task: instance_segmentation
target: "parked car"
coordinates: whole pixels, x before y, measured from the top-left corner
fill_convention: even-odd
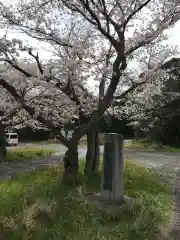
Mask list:
[[[18,140],[18,136],[17,133],[7,133],[5,134],[6,138],[6,141],[7,145],[12,146],[17,146],[19,142]]]

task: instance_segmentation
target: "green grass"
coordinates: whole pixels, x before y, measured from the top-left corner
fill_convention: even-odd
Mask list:
[[[36,147],[19,147],[21,148],[9,149],[8,150],[7,155],[5,159],[7,161],[14,161],[29,160],[42,157],[44,156],[48,156],[52,155],[53,151],[40,148]]]
[[[124,148],[131,149],[139,149],[151,151],[157,151],[174,152],[180,152],[180,148],[170,146],[161,144],[162,143],[157,143],[157,144],[153,142],[148,141],[144,139],[136,141],[134,140],[130,143],[124,145]]]
[[[63,170],[62,166],[50,169],[17,176],[15,179],[0,183],[0,190],[1,194],[0,203],[0,239],[22,240],[51,240],[112,240],[140,240],[153,239],[152,237],[159,227],[167,221],[171,215],[171,198],[165,186],[161,185],[159,179],[149,170],[126,161],[125,168],[125,187],[126,195],[137,198],[138,202],[128,207],[119,218],[113,219],[111,217],[103,216],[97,212],[94,205],[86,202],[84,198],[84,194],[90,192],[99,191],[100,187],[100,175],[95,176],[87,183],[86,179],[80,172],[79,176],[80,184],[78,187],[65,185],[61,182],[61,178]],[[80,168],[82,172],[84,162]]]

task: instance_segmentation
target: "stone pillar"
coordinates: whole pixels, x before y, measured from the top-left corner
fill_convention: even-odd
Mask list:
[[[118,204],[124,203],[124,187],[123,166],[123,136],[119,134],[113,133],[106,133],[105,135],[104,150],[104,160],[102,173],[101,190],[100,195],[101,199],[109,202],[113,204]]]

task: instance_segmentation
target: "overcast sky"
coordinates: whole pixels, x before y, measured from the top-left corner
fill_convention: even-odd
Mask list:
[[[24,40],[28,41],[31,45],[35,46],[38,50],[43,50],[41,54],[43,55],[43,58],[47,58],[52,55],[47,51],[44,49],[47,49],[46,46],[44,48],[38,44],[38,42],[33,39],[30,38],[21,33],[21,34],[13,32],[12,34],[12,32],[8,34],[10,38],[16,37],[14,38],[21,38],[24,42]],[[177,22],[173,29],[170,30],[172,31],[169,31],[169,43],[171,44],[178,45],[180,48],[180,21],[178,22]],[[8,5],[12,5],[16,4],[19,0],[0,0],[3,4]],[[0,30],[0,37],[3,36],[3,32],[5,31]],[[29,1],[27,0],[26,0],[27,2]]]
[[[2,3],[8,5],[12,5],[17,3],[19,1],[17,0],[1,0]]]

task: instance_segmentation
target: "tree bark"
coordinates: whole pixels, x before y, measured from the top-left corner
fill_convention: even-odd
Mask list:
[[[85,175],[90,175],[98,172],[99,167],[100,151],[100,142],[98,132],[94,131],[89,131],[87,134],[87,147],[86,162],[84,172]]]
[[[0,161],[4,161],[4,157],[5,158],[7,154],[6,143],[5,134],[5,130],[3,125],[0,121]]]
[[[135,140],[138,141],[139,139],[139,128],[134,128],[134,132]]]
[[[64,174],[63,181],[70,184],[75,184],[79,183],[77,181],[78,161],[78,142],[75,142],[75,141],[71,143],[66,152],[64,158]]]

